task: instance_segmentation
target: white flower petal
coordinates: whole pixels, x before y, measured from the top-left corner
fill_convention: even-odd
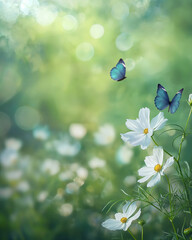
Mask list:
[[[128,218],[134,213],[137,208],[137,206],[135,202],[133,203],[132,203],[129,207],[126,212],[126,217]]]
[[[128,119],[126,121],[126,125],[128,129],[135,131],[139,133],[143,133],[143,128],[142,128],[140,123],[138,119],[134,120]]]
[[[142,168],[138,170],[139,177],[140,176],[153,176],[154,174],[155,173],[156,173],[153,167],[142,167]]]
[[[157,162],[155,161],[153,156],[149,156],[145,157],[145,160],[144,161],[147,167],[151,167],[154,168],[157,164]]]
[[[160,129],[164,127],[165,124],[168,119],[165,119],[164,117],[164,113],[162,112],[161,111],[158,115],[151,120],[151,129],[152,127],[155,131]]]
[[[191,106],[192,103],[192,94],[189,94],[189,96],[188,101]]]
[[[129,133],[121,134],[121,136],[122,140],[126,142],[129,142],[131,145],[136,146],[140,145],[143,141],[145,138],[145,134],[142,133],[142,134],[135,132],[127,132]]]
[[[146,136],[145,134],[145,137],[142,142],[141,145],[141,149],[144,150],[149,146],[151,141],[151,137],[147,134]]]
[[[128,220],[124,225],[122,229],[122,230],[127,231],[127,230],[131,224],[131,221]]]
[[[152,187],[158,183],[160,181],[161,177],[159,173],[155,174],[149,182],[148,181],[147,187]]]
[[[109,219],[105,221],[102,223],[102,226],[110,230],[118,230],[122,229],[124,224],[117,220],[113,219]]]
[[[139,209],[136,214],[133,215],[129,220],[133,221],[139,218],[139,217],[141,213],[141,209]]]
[[[174,162],[174,158],[173,157],[169,157],[171,158],[167,159],[166,163],[163,165],[162,171],[163,173],[165,169],[171,166]]]
[[[140,183],[146,182],[150,177],[151,179],[151,175],[147,176],[146,176],[138,180],[139,184]],[[155,174],[155,173],[154,172],[154,174]]]
[[[115,215],[115,219],[118,220],[120,220],[123,216],[123,214],[121,213],[116,213]]]
[[[153,153],[154,159],[157,163],[158,164],[162,165],[163,161],[163,148],[161,147],[154,147],[153,149]]]
[[[150,126],[150,112],[149,108],[142,108],[141,110],[140,108],[139,115],[139,120],[143,129],[151,127]]]
[[[132,222],[133,221],[139,218],[139,217],[141,213],[141,209],[139,209],[137,213],[130,218],[128,220],[125,224],[125,226],[123,228],[124,232],[125,231],[128,229]]]
[[[123,207],[123,213],[125,214],[127,211],[131,203],[131,202],[128,201]]]

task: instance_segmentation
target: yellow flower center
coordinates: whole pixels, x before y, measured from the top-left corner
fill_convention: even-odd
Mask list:
[[[148,132],[148,128],[145,128],[144,130],[144,134],[147,134]]]
[[[159,164],[157,164],[154,168],[155,171],[158,172],[161,170],[162,166]]]
[[[122,217],[120,221],[123,223],[126,223],[127,222],[127,218],[126,217]]]

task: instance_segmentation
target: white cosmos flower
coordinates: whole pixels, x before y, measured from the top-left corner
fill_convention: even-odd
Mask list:
[[[192,105],[192,94],[189,94],[188,102],[191,107]]]
[[[138,170],[138,174],[144,178],[139,179],[138,182],[141,183],[142,183],[150,179],[150,180],[147,185],[147,187],[152,187],[157,184],[160,180],[162,175],[164,175],[164,171],[174,163],[174,158],[172,157],[168,158],[165,164],[163,164],[163,148],[161,147],[154,147],[153,150],[153,155],[151,156],[147,156],[144,161],[145,161],[146,166]]]
[[[138,210],[136,214],[135,212],[137,208],[136,203],[132,203],[128,202],[123,206],[123,213],[116,213],[115,215],[115,219],[109,219],[103,222],[102,225],[104,227],[110,230],[122,230],[126,231],[130,226],[132,222],[133,221],[140,217],[141,211],[141,209]]]
[[[120,134],[123,141],[128,142],[132,145],[135,146],[141,145],[141,149],[146,149],[149,145],[151,141],[151,135],[152,137],[154,131],[161,129],[165,124],[168,119],[164,119],[164,113],[161,112],[155,117],[150,121],[150,110],[147,108],[141,108],[139,112],[139,118],[135,120],[133,120],[127,119],[126,124],[127,128],[131,130],[131,131],[124,134]]]

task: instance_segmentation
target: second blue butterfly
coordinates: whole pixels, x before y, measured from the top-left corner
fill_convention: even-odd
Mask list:
[[[183,88],[176,93],[171,102],[169,99],[169,97],[165,88],[160,84],[158,84],[157,91],[157,96],[155,98],[154,103],[155,101],[155,106],[160,110],[162,110],[166,108],[166,107],[170,107],[168,109],[172,114],[176,112],[179,106],[181,97],[182,96]]]
[[[124,80],[126,78],[125,76],[126,72],[126,68],[125,63],[123,60],[124,59],[120,59],[116,66],[117,67],[113,67],[110,72],[110,75],[113,80],[118,81]]]

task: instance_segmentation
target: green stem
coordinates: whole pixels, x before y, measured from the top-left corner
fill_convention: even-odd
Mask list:
[[[127,229],[127,230],[133,238],[135,240],[136,240],[136,239],[129,229]]]
[[[178,156],[177,161],[179,162],[181,154],[182,145],[185,138],[187,128],[189,121],[192,111],[192,107],[191,107],[187,120],[184,130],[184,132],[181,139],[181,143],[180,143]]]
[[[179,161],[176,161],[179,169],[179,172],[181,176],[185,189],[188,201],[189,205],[189,210],[192,217],[192,213],[191,204],[190,195],[185,181],[181,167]]]
[[[170,219],[170,221],[172,225],[176,238],[178,240],[178,236],[176,230],[172,219]]]
[[[192,110],[192,106],[190,109],[190,110],[187,120],[184,130],[184,132],[182,136],[179,148],[178,157],[176,161],[179,169],[179,172],[181,176],[186,192],[187,197],[189,205],[189,210],[191,214],[192,217],[192,213],[191,204],[190,195],[185,181],[184,178],[182,170],[179,162],[181,154],[182,146],[184,140],[186,135],[186,132],[190,117],[191,117]]]
[[[156,146],[160,146],[159,145],[155,140],[153,136],[151,136],[151,137],[153,141]],[[165,153],[169,155],[171,157],[173,157],[169,152],[164,149],[163,149]],[[174,156],[174,160],[177,160],[175,158]]]
[[[165,174],[166,179],[167,179],[169,190],[169,198],[170,210],[171,220],[172,218],[172,214],[173,210],[171,196],[171,187],[169,179],[167,175]]]
[[[141,240],[143,240],[143,236],[144,230],[142,225],[142,231],[141,236]]]
[[[172,213],[173,211],[171,197],[171,187],[169,179],[167,175],[165,175],[166,178],[168,183],[169,191],[169,197],[170,211],[170,215],[169,219],[172,225],[176,238],[177,240],[178,238],[177,233],[173,222],[173,218]]]

